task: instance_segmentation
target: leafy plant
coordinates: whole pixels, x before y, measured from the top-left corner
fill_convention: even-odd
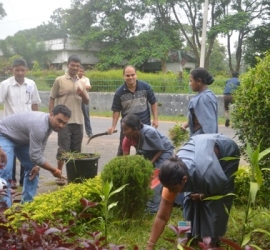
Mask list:
[[[245,210],[245,217],[243,225],[242,234],[242,238],[241,243],[242,241],[242,246],[246,245],[250,240],[251,233],[255,231],[260,229],[256,229],[249,233],[246,232],[247,225],[249,221],[251,214],[251,205],[255,203],[257,193],[261,187],[263,183],[262,172],[259,166],[259,161],[270,153],[270,148],[268,148],[260,152],[261,145],[261,141],[255,150],[253,151],[250,144],[248,143],[247,142],[246,152],[249,158],[250,165],[251,169],[250,188],[248,199]]]
[[[249,141],[251,148],[256,148],[260,141],[262,151],[270,146],[270,138],[266,132],[270,126],[270,112],[269,114],[270,104],[269,100],[270,88],[269,82],[270,76],[270,72],[269,68],[270,62],[270,53],[268,52],[264,59],[260,59],[255,67],[248,70],[250,71],[240,76],[241,85],[234,93],[234,108],[232,112],[232,116],[233,126],[240,141],[243,146],[243,151]],[[267,167],[270,159],[269,156],[264,158],[264,160],[260,162],[261,166]],[[269,174],[266,174],[267,178],[265,177],[266,185],[270,186],[270,181]]]
[[[62,249],[78,249],[117,250],[125,249],[125,245],[117,245],[107,242],[107,228],[109,213],[111,208],[117,205],[117,202],[109,204],[109,198],[122,190],[126,186],[124,186],[112,192],[111,191],[113,184],[106,182],[101,190],[88,185],[95,193],[100,195],[101,202],[92,202],[84,198],[79,199],[83,208],[80,212],[71,211],[72,218],[67,223],[60,218],[56,216],[51,220],[47,220],[41,223],[31,218],[28,214],[24,213],[16,207],[12,212],[9,211],[8,215],[3,213],[8,208],[1,203],[0,215],[0,249],[10,249],[15,250],[20,249],[24,250],[37,249],[51,250]],[[84,237],[80,237],[74,232],[80,220],[92,218],[92,213],[87,210],[92,209],[99,205],[102,206],[103,217],[105,221],[105,236],[102,236],[102,232],[87,232]],[[13,227],[10,222],[14,213],[24,218],[23,223],[17,227]],[[0,189],[0,198],[5,194]],[[137,250],[137,245],[132,249]]]
[[[5,214],[11,218],[9,222],[11,226],[15,228],[20,227],[26,218],[19,213],[14,213],[17,209],[21,209],[22,214],[27,214],[32,219],[40,223],[57,218],[61,218],[63,222],[67,224],[74,216],[69,212],[72,211],[78,214],[81,210],[81,205],[79,201],[83,197],[88,200],[99,202],[101,198],[91,189],[89,189],[89,185],[90,186],[97,189],[101,189],[102,181],[100,175],[99,175],[92,179],[88,179],[81,183],[76,184],[72,183],[57,190],[53,192],[46,193],[35,196],[33,201],[29,203],[25,203],[23,206],[14,204],[11,208],[5,211]],[[93,208],[92,213],[94,217],[99,217],[103,214],[97,208]]]
[[[151,196],[152,192],[150,188],[150,182],[153,172],[153,166],[151,162],[143,157],[139,155],[129,155],[127,156],[117,157],[112,160],[104,166],[101,176],[104,184],[106,181],[113,182],[113,189],[118,189],[124,185],[129,184],[122,192],[116,194],[112,197],[112,201],[116,202],[117,200],[118,204],[117,209],[113,210],[115,218],[125,219],[136,218],[141,218],[141,216],[144,212],[146,207],[147,202]]]
[[[101,217],[104,221],[104,226],[105,236],[107,239],[108,233],[108,226],[109,212],[112,208],[116,206],[118,202],[109,203],[109,199],[114,195],[122,191],[128,184],[126,184],[113,191],[112,192],[113,184],[114,183],[106,181],[104,185],[103,184],[102,189],[98,189],[93,187],[89,185],[87,186],[91,189],[97,194],[100,196],[101,200],[99,203],[102,209],[102,217]]]
[[[71,214],[75,217],[67,224],[63,224],[62,219],[55,219],[51,221],[47,221],[42,223],[39,223],[32,219],[25,213],[20,213],[22,217],[26,217],[22,225],[15,230],[15,229],[7,224],[8,217],[4,216],[0,217],[0,239],[1,237],[0,245],[1,249],[10,249],[15,250],[20,249],[24,250],[39,249],[47,250],[68,249],[86,249],[109,250],[107,249],[117,250],[126,248],[122,245],[118,246],[114,244],[106,242],[106,237],[102,236],[102,232],[87,232],[85,237],[79,237],[73,232],[73,228],[76,227],[76,221],[83,218],[89,217],[88,213],[85,213],[88,209],[97,206],[97,202],[91,202],[83,198],[80,201],[83,206],[83,210],[79,214],[75,213]],[[135,246],[134,250],[138,249]]]
[[[187,130],[184,130],[180,127],[182,127],[182,124],[176,124],[174,127],[169,129],[169,137],[172,141],[175,148],[177,149],[181,146],[186,142],[188,141],[189,137],[189,132],[188,134]]]
[[[245,206],[244,220],[243,222],[242,229],[240,229],[241,235],[241,246],[234,249],[240,249],[245,246],[249,249],[254,249],[250,246],[246,246],[250,242],[252,233],[259,232],[264,233],[270,235],[270,233],[265,230],[259,228],[253,229],[248,233],[249,225],[250,221],[253,216],[252,211],[252,205],[254,205],[256,200],[257,193],[260,189],[263,184],[262,172],[259,166],[259,161],[270,153],[270,148],[266,149],[260,153],[261,141],[255,150],[252,150],[251,146],[248,142],[246,148],[246,153],[249,159],[250,165],[250,172],[249,191],[246,205]],[[243,169],[239,169],[235,174],[236,176],[243,173]],[[227,242],[231,242],[228,239]],[[234,245],[238,245],[235,242]],[[238,226],[235,224],[236,228]],[[258,247],[254,245],[256,248]]]

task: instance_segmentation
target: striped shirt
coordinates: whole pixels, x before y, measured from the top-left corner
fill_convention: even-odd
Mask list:
[[[121,113],[122,118],[129,114],[133,114],[137,115],[140,119],[142,123],[150,125],[151,121],[150,109],[148,104],[153,105],[157,100],[151,87],[148,83],[142,81],[136,80],[136,89],[134,93],[130,91],[125,83],[117,89],[115,93],[111,110],[116,111]]]

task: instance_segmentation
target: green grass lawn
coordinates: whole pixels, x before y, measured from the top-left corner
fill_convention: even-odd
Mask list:
[[[140,250],[145,249],[146,243],[150,234],[151,229],[154,218],[154,215],[142,214],[141,220],[131,221],[115,221],[109,225],[109,234],[108,241],[117,245],[125,245],[127,250],[128,249],[132,250],[134,246],[138,246]],[[231,211],[231,217],[229,220],[227,232],[225,237],[234,241],[240,244],[241,238],[241,232],[243,223],[244,215],[244,206],[236,207],[234,206]],[[255,212],[252,222],[249,223],[250,232],[251,230],[257,228],[261,228],[270,231],[270,218],[266,217],[261,213],[264,209],[257,207],[254,212]],[[156,249],[164,249],[168,250],[177,249],[172,243],[165,239],[172,239],[176,240],[177,238],[174,232],[167,226],[166,226],[165,230],[160,238],[157,243]],[[270,250],[270,236],[258,233],[253,233],[251,236],[251,243],[256,245],[265,250]],[[178,220],[183,220],[181,207],[175,207],[172,214],[170,219],[168,225],[177,225]],[[198,247],[193,247],[196,249],[201,249]]]

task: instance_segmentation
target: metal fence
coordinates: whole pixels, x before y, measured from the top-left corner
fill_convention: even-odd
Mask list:
[[[142,79],[149,83],[153,89],[155,93],[165,93],[186,94],[190,94],[193,92],[189,86],[188,81],[183,81],[171,79],[159,79],[154,81],[152,80]],[[123,79],[116,80],[100,79],[91,79],[91,87],[92,85],[91,91],[96,92],[115,92],[117,88],[123,84]],[[28,77],[35,81],[37,85],[38,91],[49,91],[54,83],[55,78],[47,78],[41,77],[37,78],[33,77]],[[220,86],[210,85],[209,88],[216,94],[222,94],[223,90]],[[0,76],[0,83],[8,77]]]

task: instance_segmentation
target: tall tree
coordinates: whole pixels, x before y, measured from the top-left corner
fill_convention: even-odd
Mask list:
[[[231,1],[227,0],[210,0],[208,8],[207,39],[207,48],[205,58],[205,67],[209,68],[209,61],[213,48],[215,40],[218,34],[224,34],[227,38],[227,47],[229,59],[229,67],[231,71],[240,69],[241,62],[243,55],[243,48],[244,42],[247,36],[255,26],[254,21],[262,18],[266,10],[267,1],[263,0],[254,1],[246,0],[235,0]],[[180,1],[176,0],[162,0],[167,3],[170,2],[173,14],[186,41],[188,46],[192,49],[198,65],[200,60],[203,13],[203,8],[204,0],[184,0]],[[236,65],[232,65],[232,46],[231,41],[233,32],[238,34],[238,37],[236,45]],[[186,29],[187,25],[191,28]]]
[[[215,74],[225,73],[228,71],[226,59],[226,48],[222,45],[216,40],[215,41],[213,47],[212,53],[211,53],[209,61],[209,70],[212,74],[216,75]]]
[[[254,67],[258,62],[257,58],[262,58],[265,56],[266,52],[270,50],[270,23],[262,25],[256,28],[254,33],[249,37],[247,38],[246,43],[244,59],[246,63],[250,65],[252,67]]]
[[[144,33],[145,41],[149,41],[145,44],[150,44],[146,47],[153,53],[149,57],[155,58],[159,58],[161,61],[162,72],[166,72],[166,62],[168,58],[170,50],[174,49],[178,50],[182,48],[182,44],[183,40],[181,38],[177,23],[171,17],[171,6],[169,2],[162,0],[142,0],[141,3],[142,7],[145,3],[147,7],[147,12],[152,16],[152,20],[153,21],[149,20],[149,33]],[[150,35],[149,37],[145,37],[145,35]],[[153,34],[154,36],[155,39],[153,39]]]
[[[258,0],[254,1],[246,0],[234,0],[232,1],[224,1],[222,5],[223,18],[218,27],[219,32],[223,34],[227,37],[227,45],[228,55],[229,67],[231,71],[239,71],[241,66],[241,62],[243,57],[243,47],[248,35],[252,33],[256,29],[255,21],[261,21],[267,11],[266,0]],[[235,55],[236,64],[234,66],[232,62],[233,61],[232,54],[233,52],[231,47],[235,45],[236,50]],[[237,40],[235,44],[232,44],[232,35],[235,33],[237,36]]]
[[[45,49],[45,45],[43,43],[37,42],[37,40],[32,39],[27,36],[23,34],[16,34],[16,35],[12,37],[8,37],[0,43],[0,48],[5,58],[8,58],[16,54],[21,56],[27,61],[29,69],[30,68],[31,69],[34,60],[38,61],[41,65],[47,64],[46,63],[48,58],[47,53]]]
[[[148,26],[142,21],[147,13],[154,13],[153,5],[146,1],[118,0],[83,1],[75,0],[70,11],[67,11],[68,15],[67,22],[70,29],[70,34],[80,41],[82,45],[86,48],[95,42],[102,43],[102,50],[99,54],[100,62],[99,66],[104,70],[115,65],[123,64],[124,61],[132,63],[139,66],[146,62],[150,57],[154,57],[158,58],[162,61],[163,68],[165,72],[165,62],[167,58],[169,49],[176,47],[178,48],[180,43],[179,38],[179,33],[175,32],[175,28],[169,17],[168,10],[168,6],[162,5],[155,5],[156,16],[151,15]],[[158,30],[160,33],[160,38],[158,35]]]
[[[172,12],[182,34],[185,38],[187,44],[192,50],[197,62],[198,66],[200,62],[201,42],[202,31],[203,15],[203,6],[204,0],[191,0],[193,1],[185,0],[181,1],[173,0],[166,0],[171,3]],[[207,27],[209,31],[218,24],[218,19],[221,15],[220,6],[220,0],[211,0],[209,6],[209,20]],[[209,68],[209,62],[210,56],[212,52],[215,40],[217,38],[218,32],[211,32],[207,38],[207,47],[205,55],[205,68]],[[191,28],[186,29],[187,25]]]

